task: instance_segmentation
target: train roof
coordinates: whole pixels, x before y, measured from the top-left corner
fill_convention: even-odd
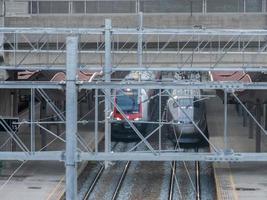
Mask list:
[[[175,99],[186,98],[192,98],[197,97],[195,98],[200,98],[201,94],[201,91],[198,89],[177,89],[172,91],[172,95]]]
[[[201,90],[199,89],[176,89],[172,91],[172,94],[175,99],[184,98],[193,98],[195,97],[200,98],[201,94]],[[184,73],[176,73],[174,77],[176,81],[184,80],[182,81],[184,81],[188,80],[198,82],[200,81],[200,75],[197,73],[188,73],[190,74]]]
[[[156,78],[156,73],[152,71],[133,71],[129,73],[125,78],[125,80],[139,80],[140,77],[140,80],[145,81],[155,80]]]

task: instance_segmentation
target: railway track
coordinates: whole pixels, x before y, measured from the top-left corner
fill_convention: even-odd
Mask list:
[[[131,163],[131,161],[127,161],[127,162],[121,175],[118,183],[112,197],[112,200],[116,200],[119,193],[119,191],[123,183],[123,181],[125,178],[128,170]]]
[[[86,192],[82,198],[84,200],[90,199],[94,199],[96,197],[93,197],[92,193],[96,193],[98,192],[96,186],[98,184],[100,184],[101,180],[99,179],[103,179],[102,182],[102,183],[106,181],[103,180],[109,180],[109,178],[106,178],[112,174],[113,174],[112,178],[114,178],[116,175],[118,178],[113,179],[118,181],[115,184],[115,181],[114,181],[110,184],[115,186],[114,190],[112,187],[113,194],[108,195],[112,197],[108,199],[116,200],[120,190],[120,189],[127,174],[127,172],[131,164],[131,161],[127,161],[126,163],[124,162],[118,162],[116,163],[108,169],[106,169],[110,172],[104,173],[105,169],[104,165],[101,165],[101,166],[94,177],[89,186]],[[116,143],[116,145],[114,145],[113,149],[115,149],[117,145],[119,143]],[[117,175],[120,171],[121,173],[118,177]],[[130,145],[133,146],[137,143]],[[96,195],[97,197],[97,194],[93,194]]]
[[[195,184],[196,194],[196,200],[201,200],[201,188],[200,173],[200,165],[199,161],[196,161],[195,164],[195,180],[196,186]]]
[[[170,183],[169,187],[168,200],[173,200],[174,188],[175,183],[176,169],[176,161],[172,161],[171,166],[171,170]]]
[[[149,181],[144,181],[144,183],[140,184],[140,180],[150,177],[141,176],[152,170],[150,169],[152,164],[145,162],[133,162],[134,166],[138,166],[140,168],[131,167],[132,163],[130,160],[126,162],[118,162],[105,171],[103,165],[99,167],[93,178],[91,177],[91,182],[87,187],[87,191],[81,199],[98,199],[101,192],[105,191],[108,193],[102,193],[103,197],[99,199],[119,200],[123,199],[125,194],[127,193],[126,188],[131,188],[128,190],[129,198],[136,199],[154,199],[154,197],[148,198],[147,183]],[[158,187],[167,188],[165,198],[167,195],[168,200],[179,199],[194,199],[198,200],[205,199],[213,199],[214,195],[207,195],[211,187],[207,188],[207,177],[203,179],[203,173],[202,171],[205,164],[200,162],[187,162],[185,163],[172,161],[172,163],[166,164],[166,169],[171,167],[168,174],[168,169],[162,177],[166,176],[169,180],[166,186],[162,185]],[[163,181],[151,184],[151,188],[158,184],[166,184]],[[135,180],[134,177],[138,177],[139,181],[134,181],[129,184],[129,180]],[[135,190],[141,193],[136,196]],[[102,186],[106,189],[101,190]],[[161,199],[165,195],[161,195]],[[206,190],[203,195],[203,190]],[[195,149],[191,149],[192,152]]]
[[[201,191],[203,187],[201,185],[201,171],[200,162],[196,161],[197,162],[179,162],[179,165],[176,161],[172,161],[171,166],[171,172],[169,184],[168,200],[179,199],[190,199],[201,200],[202,198]],[[192,192],[188,192],[189,189]],[[183,187],[184,184],[187,185]],[[197,149],[194,151],[198,151]]]
[[[83,200],[87,200],[89,197],[91,193],[95,187],[104,170],[105,168],[104,164],[103,166],[102,164],[101,166],[93,180],[90,186],[86,192],[84,198],[83,196]]]

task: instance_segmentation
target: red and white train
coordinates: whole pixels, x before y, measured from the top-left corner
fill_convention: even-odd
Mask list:
[[[144,135],[146,134],[147,123],[144,123],[151,119],[152,109],[151,97],[156,96],[156,90],[152,89],[133,89],[127,88],[125,89],[119,89],[113,91],[114,99],[114,104],[121,108],[118,110],[115,105],[113,108],[113,121],[111,124],[111,135],[113,140],[123,140],[125,141],[130,140],[134,140],[139,139],[138,135],[135,132],[119,110],[121,110],[124,114],[128,120],[131,120],[138,130]],[[161,78],[159,74],[160,73],[148,71],[144,72],[135,71],[129,73],[124,80],[127,81],[131,81],[136,82],[141,81],[143,82],[148,81],[155,81]]]

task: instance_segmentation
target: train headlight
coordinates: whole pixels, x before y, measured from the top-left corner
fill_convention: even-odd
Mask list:
[[[142,119],[140,118],[135,118],[134,121],[138,121]]]
[[[117,116],[116,120],[121,121],[122,119],[118,117]]]

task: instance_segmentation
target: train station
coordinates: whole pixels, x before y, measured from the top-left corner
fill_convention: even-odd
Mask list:
[[[248,200],[252,199],[263,200],[267,198],[267,43],[267,0],[42,0],[0,0],[0,183],[0,199],[7,200],[137,200],[218,200]]]

